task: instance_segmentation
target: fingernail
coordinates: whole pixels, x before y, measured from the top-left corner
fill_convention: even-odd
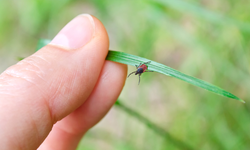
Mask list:
[[[51,42],[50,44],[52,44],[64,47],[71,49],[75,49],[79,48],[83,46],[91,40],[94,34],[95,26],[94,21],[91,15],[87,14],[83,14],[78,16],[68,23],[56,36]]]

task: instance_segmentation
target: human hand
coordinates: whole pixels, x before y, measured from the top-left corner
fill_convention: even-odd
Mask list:
[[[77,145],[84,133],[96,124],[108,111],[112,106],[118,97],[123,87],[126,78],[127,66],[125,65],[105,60],[109,47],[108,36],[104,27],[100,21],[89,15],[80,15],[67,24],[52,41],[52,42],[31,56],[10,67],[0,75],[0,128],[1,132],[0,137],[0,141],[1,149],[23,149],[27,150],[36,149],[43,150],[58,149],[63,150],[76,149]]]

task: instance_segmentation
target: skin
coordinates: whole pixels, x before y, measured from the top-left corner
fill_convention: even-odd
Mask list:
[[[80,46],[73,42],[69,43],[69,47],[60,45],[60,38],[51,43],[29,57],[5,70],[0,76],[0,132],[0,141],[1,149],[8,149],[31,150],[35,149],[44,150],[56,149],[65,150],[75,149],[83,135],[92,127],[102,119],[112,106],[118,97],[124,85],[127,72],[127,66],[109,61],[105,61],[109,46],[108,34],[100,21],[92,16],[94,23],[94,36],[82,46]],[[77,24],[84,23],[84,18],[86,21],[86,16],[78,16],[75,22]],[[71,35],[71,41],[79,40],[82,34],[77,35]],[[72,34],[71,29],[60,31],[65,34]]]

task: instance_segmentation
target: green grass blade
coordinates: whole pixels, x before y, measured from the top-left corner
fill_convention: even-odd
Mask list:
[[[151,63],[150,64],[146,64],[148,65],[148,69],[153,71],[156,72],[161,73],[165,75],[171,76],[187,82],[196,86],[203,88],[207,90],[215,93],[219,95],[238,100],[244,103],[246,103],[245,102],[236,96],[216,86],[204,81],[191,76],[189,76],[178,71],[165,65],[161,64],[151,60],[137,56],[129,54],[123,52],[113,51],[110,50],[107,55],[106,60],[114,61],[117,62],[125,64],[134,66],[139,64],[139,63],[151,61]],[[40,39],[38,43],[37,50],[38,50],[49,43],[50,41],[51,40],[44,39]]]
[[[129,54],[123,52],[113,51],[109,51],[108,55],[107,55],[106,59],[109,60],[125,64],[134,66],[139,64],[139,63],[151,61],[151,63],[150,64],[146,64],[148,65],[148,69],[153,71],[156,72],[161,73],[165,75],[171,76],[187,82],[196,86],[203,88],[207,90],[215,93],[219,95],[234,99],[244,102],[244,101],[239,98],[236,96],[216,86],[204,81],[191,76],[189,76],[178,71],[169,67],[151,60],[137,56]]]
[[[150,129],[153,131],[157,134],[174,144],[179,148],[183,150],[190,150],[194,149],[187,143],[176,138],[168,132],[154,123],[149,120],[145,117],[140,114],[134,110],[130,108],[125,105],[119,100],[117,100],[115,104],[115,106],[119,108],[128,114],[132,116],[148,127]]]
[[[43,47],[51,42],[51,40],[47,39],[39,39],[36,50],[37,51]]]
[[[196,3],[180,0],[153,0],[155,1],[150,0],[147,2],[154,3],[158,3],[168,8],[169,7],[170,7],[181,12],[185,14],[188,13],[203,19],[209,21],[207,22],[212,23],[224,25],[228,25],[228,24],[237,26],[240,29],[244,31],[249,33],[250,32],[250,28],[249,23],[242,22],[223,15],[209,10],[204,8],[204,6],[196,4]]]

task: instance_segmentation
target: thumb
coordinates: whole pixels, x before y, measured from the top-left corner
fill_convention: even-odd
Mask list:
[[[8,69],[0,75],[0,118],[1,122],[0,126],[1,132],[0,136],[1,146],[4,149],[16,149],[17,147],[23,149],[34,149],[38,147],[48,134],[55,122],[61,119],[80,106],[88,97],[91,93],[96,83],[104,63],[108,50],[108,36],[104,27],[99,20],[89,15],[80,15],[67,24],[52,41],[52,42],[31,56],[21,61]]]

